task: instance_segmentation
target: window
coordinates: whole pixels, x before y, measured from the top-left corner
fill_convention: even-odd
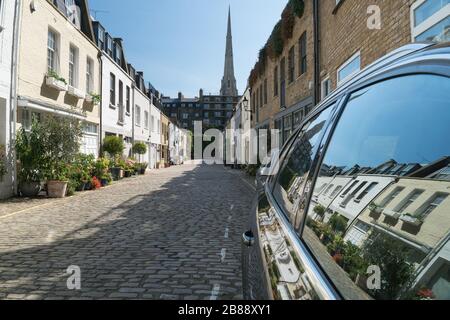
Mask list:
[[[414,41],[427,42],[443,42],[450,41],[450,0],[418,0],[412,5],[411,10],[412,32],[412,37]]]
[[[51,72],[58,72],[58,37],[56,33],[49,29],[48,34],[47,56],[48,71]]]
[[[135,108],[135,115],[136,115],[135,117],[136,125],[139,126],[141,125],[141,110],[140,106],[136,105]]]
[[[432,176],[433,179],[439,180],[443,180],[450,181],[450,166],[448,166],[443,169],[439,171],[439,172]]]
[[[187,119],[189,118],[189,114],[187,113],[183,113],[182,115],[182,119],[186,120]]]
[[[294,46],[289,50],[288,59],[288,79],[289,83],[292,83],[294,81],[295,75],[295,54],[294,49],[295,51],[295,46]]]
[[[119,94],[119,105],[121,106],[125,105],[123,103],[123,83],[120,79],[119,81],[119,87],[118,85]]]
[[[321,86],[321,98],[323,99],[327,97],[331,92],[331,80],[328,78],[326,78],[326,79],[322,81]]]
[[[286,89],[285,77],[286,73],[285,64],[286,66],[285,58],[282,58],[280,62],[280,108],[286,108],[286,101],[285,97]]]
[[[41,114],[37,112],[31,111],[28,109],[22,109],[22,114],[21,112],[22,120],[21,124],[26,131],[32,130],[31,129],[31,128],[33,121],[41,122]]]
[[[377,182],[371,182],[368,187],[362,192],[360,194],[355,200],[357,202],[359,202],[366,197],[369,193],[370,192],[380,183]]]
[[[69,85],[73,87],[77,87],[77,79],[78,59],[78,51],[74,46],[70,46],[69,59]]]
[[[103,28],[99,26],[98,29],[98,46],[100,49],[101,50],[105,50],[105,32]]]
[[[122,64],[122,56],[121,49],[120,45],[116,42],[115,47],[115,60],[117,64],[121,66]]]
[[[116,83],[116,79],[114,74],[110,73],[110,106],[115,106],[116,102],[116,89],[115,87]]]
[[[278,67],[277,65],[274,69],[273,79],[274,95],[275,97],[278,96],[279,85],[278,82]]]
[[[352,57],[339,68],[337,73],[338,79],[338,84],[339,84],[346,80],[359,71],[360,71],[361,64],[360,53],[358,53]]]
[[[303,33],[299,40],[299,75],[301,75],[307,72],[307,38],[306,33],[307,32]]]
[[[130,87],[128,86],[126,86],[126,110],[127,114],[130,114]]]
[[[382,207],[386,207],[387,206],[395,199],[399,196],[399,195],[404,189],[404,187],[396,187],[393,192],[389,194],[389,196],[384,199],[381,205]]]
[[[410,194],[408,196],[397,209],[396,211],[399,213],[404,213],[406,209],[412,205],[418,198],[422,193],[423,195],[424,190],[415,190]]]
[[[113,55],[113,40],[112,38],[108,33],[106,37],[107,41],[107,48],[106,50],[108,54],[112,59]]]
[[[424,208],[420,215],[423,218],[427,217],[429,215],[447,199],[448,195],[449,194],[445,194],[441,193],[443,194],[439,194],[433,197],[432,200],[427,203]]]
[[[341,191],[343,187],[341,186],[337,186],[333,192],[331,193],[330,198],[335,198],[340,191]]]
[[[153,115],[151,115],[151,131],[154,132],[155,132],[155,128],[154,121],[155,119]]]
[[[434,173],[447,167],[450,148],[448,141],[450,134],[448,101],[450,101],[450,78],[431,75],[419,74],[388,79],[350,94],[349,98],[324,150],[323,159],[316,182],[318,187],[308,185],[308,190],[314,190],[307,209],[302,238],[340,294],[346,299],[359,300],[383,300],[410,299],[419,295],[421,289],[426,288],[439,269],[435,264],[443,255],[443,245],[448,245],[448,235],[450,231],[449,200],[449,182],[435,179]],[[379,290],[370,290],[366,281],[360,281],[366,274],[367,266],[382,265],[383,283]],[[343,195],[332,199],[320,195],[317,190],[325,182],[329,185],[345,185]],[[415,174],[399,175],[408,166]],[[356,264],[348,263],[347,257],[350,252]],[[436,291],[435,298],[443,295]],[[336,243],[342,244],[337,250]],[[328,230],[325,237],[323,230]]]
[[[259,96],[260,107],[263,107],[264,104],[263,95],[264,97],[263,86],[261,83],[259,90],[260,98]]]
[[[149,129],[149,115],[148,111],[144,111],[144,127],[145,129]]]
[[[307,178],[314,159],[315,153],[320,143],[321,133],[325,128],[326,123],[330,115],[331,110],[328,108],[317,117],[305,125],[286,156],[286,160],[284,160],[274,186],[273,194],[277,202],[284,210],[291,222],[294,223],[298,211],[303,204],[304,199],[301,196],[306,185]]]
[[[86,93],[90,94],[94,92],[93,85],[94,74],[93,71],[93,61],[91,58],[87,58],[86,67]]]

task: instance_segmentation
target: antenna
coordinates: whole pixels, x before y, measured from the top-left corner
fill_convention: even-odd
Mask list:
[[[100,13],[109,13],[109,11],[103,10],[96,10],[92,9],[90,10],[94,15],[94,19],[97,20],[97,14]]]

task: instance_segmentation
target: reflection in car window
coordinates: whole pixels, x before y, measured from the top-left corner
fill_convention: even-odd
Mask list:
[[[291,222],[295,222],[296,213],[305,206],[306,200],[303,194],[309,171],[319,144],[321,135],[329,118],[333,108],[329,107],[314,119],[306,124],[294,142],[289,154],[284,161],[274,187],[274,196],[277,202],[284,210]]]
[[[329,144],[314,188],[303,238],[325,271],[345,298],[352,299],[450,299],[450,142],[450,79],[431,75],[415,75],[385,81],[355,93],[351,96]]]

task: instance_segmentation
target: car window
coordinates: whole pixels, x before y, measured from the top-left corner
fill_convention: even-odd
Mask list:
[[[273,195],[279,205],[292,223],[295,221],[296,214],[301,207],[305,205],[305,198],[302,196],[306,181],[311,167],[326,124],[333,108],[327,108],[312,120],[306,123],[293,143],[287,155],[280,166],[280,170],[275,182],[273,190]]]
[[[325,153],[318,177],[313,188],[313,195],[308,208],[307,220],[302,237],[317,260],[344,298],[349,299],[450,299],[450,124],[450,78],[431,75],[410,75],[381,82],[352,94],[338,123]]]

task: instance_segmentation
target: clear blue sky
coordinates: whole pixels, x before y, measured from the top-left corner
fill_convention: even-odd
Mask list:
[[[245,88],[249,73],[257,59],[259,49],[264,45],[288,0],[121,0],[89,0],[90,9],[108,11],[97,13],[97,18],[114,37],[120,37],[124,39],[126,59],[140,71],[144,71],[145,79],[166,95],[175,96],[179,90],[187,97],[197,96],[199,88],[203,88],[206,93],[218,93],[223,72],[228,6],[231,5],[235,71],[240,94]]]

